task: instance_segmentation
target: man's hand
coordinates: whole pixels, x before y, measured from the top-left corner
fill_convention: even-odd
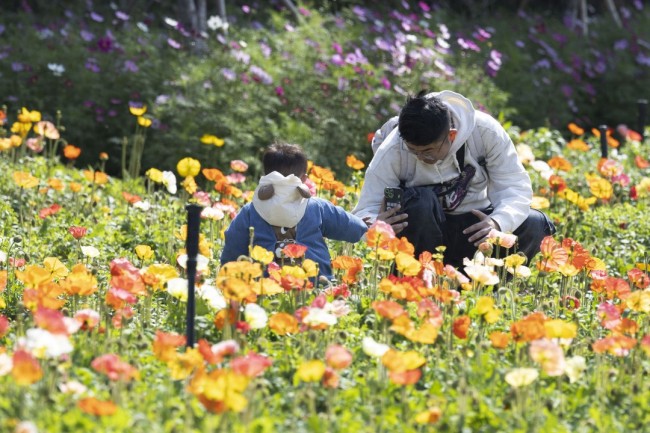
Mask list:
[[[473,234],[468,239],[469,242],[473,242],[477,248],[487,237],[492,229],[500,230],[499,225],[490,216],[485,214],[478,210],[472,210],[471,212],[481,220],[463,230],[463,234]]]
[[[395,233],[396,234],[400,233],[408,224],[406,220],[409,216],[405,213],[398,213],[402,206],[399,205],[391,209],[385,210],[385,204],[382,204],[383,211],[378,214],[376,220],[383,221],[391,225]]]

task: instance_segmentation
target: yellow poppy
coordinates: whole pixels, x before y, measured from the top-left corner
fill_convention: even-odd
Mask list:
[[[137,256],[140,260],[148,260],[152,258],[154,254],[153,250],[150,246],[141,244],[135,247],[135,251]]]
[[[131,114],[137,117],[141,117],[145,114],[147,110],[147,106],[146,105],[138,106],[133,105],[129,105],[129,110]]]
[[[182,177],[186,177],[190,176],[195,177],[200,173],[201,169],[201,165],[199,161],[191,157],[187,157],[180,160],[177,164],[177,170],[178,174]]]
[[[153,121],[149,118],[143,116],[139,116],[137,119],[137,121],[138,125],[143,126],[141,127],[147,128],[151,126],[152,122]]]
[[[225,141],[222,139],[214,135],[208,134],[204,134],[200,139],[201,143],[211,145],[213,145],[217,147],[221,147],[224,145]]]
[[[15,183],[21,188],[27,189],[28,188],[32,188],[38,185],[39,179],[30,174],[30,173],[18,171],[13,173],[13,178]]]

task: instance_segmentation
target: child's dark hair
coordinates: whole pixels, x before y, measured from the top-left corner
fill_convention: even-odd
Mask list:
[[[263,165],[265,175],[275,171],[280,172],[283,176],[294,175],[299,177],[306,174],[308,161],[307,157],[300,146],[296,144],[291,144],[279,142],[275,142],[266,149],[263,156]]]

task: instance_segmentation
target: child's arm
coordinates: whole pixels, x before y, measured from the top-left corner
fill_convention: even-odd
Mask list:
[[[236,261],[239,256],[249,254],[248,248],[250,241],[249,233],[250,221],[250,212],[248,206],[244,206],[233,220],[228,228],[225,232],[225,241],[220,260],[222,265],[228,262]]]
[[[366,232],[368,227],[364,220],[323,199],[320,203],[322,218],[322,232],[323,236],[331,239],[357,243]]]

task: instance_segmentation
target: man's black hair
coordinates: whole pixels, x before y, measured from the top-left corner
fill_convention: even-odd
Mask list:
[[[291,144],[279,142],[275,142],[266,149],[263,156],[263,165],[265,175],[275,171],[279,172],[284,176],[295,175],[299,177],[306,174],[308,161],[307,157],[300,146],[296,144]]]
[[[450,126],[450,117],[448,109],[440,99],[434,96],[425,97],[426,91],[423,90],[415,96],[409,96],[405,104],[400,111],[398,126],[399,132],[403,140],[409,144],[415,146],[427,146],[434,142],[440,141],[449,132]]]

